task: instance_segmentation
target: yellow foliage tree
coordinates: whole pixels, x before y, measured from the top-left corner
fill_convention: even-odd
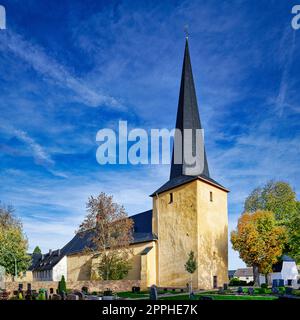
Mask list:
[[[267,280],[267,276],[272,270],[272,265],[276,263],[283,252],[287,239],[286,231],[285,227],[277,225],[274,213],[270,211],[259,210],[253,213],[244,212],[238,221],[237,229],[231,232],[231,240],[233,247],[233,249],[238,251],[241,259],[248,265],[253,267],[254,280],[256,285],[259,284],[259,272],[265,275]]]

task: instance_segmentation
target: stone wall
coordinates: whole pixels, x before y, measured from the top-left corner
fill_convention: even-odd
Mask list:
[[[96,291],[98,292],[102,292],[108,288],[116,292],[131,291],[133,286],[140,286],[141,282],[138,280],[116,280],[112,281],[67,281],[67,289],[77,290],[81,290],[82,287],[88,287],[90,292]],[[50,288],[57,289],[58,285],[58,281],[34,281],[30,282],[33,290],[38,290],[42,288],[49,290]],[[6,289],[12,293],[16,290],[18,290],[19,283],[23,283],[23,289],[26,290],[27,288],[27,282],[10,282],[6,282]]]

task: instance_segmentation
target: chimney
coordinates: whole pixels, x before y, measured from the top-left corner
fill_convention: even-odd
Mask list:
[[[50,248],[49,250],[49,255],[53,254],[52,253],[52,250]]]

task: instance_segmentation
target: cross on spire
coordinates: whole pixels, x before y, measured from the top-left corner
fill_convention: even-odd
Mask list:
[[[188,25],[185,25],[184,28],[185,36],[187,40],[189,36],[189,34]]]

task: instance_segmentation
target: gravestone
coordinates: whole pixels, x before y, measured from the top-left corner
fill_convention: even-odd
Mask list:
[[[157,289],[158,288],[154,285],[153,284],[150,288],[150,300],[158,300]]]
[[[209,296],[201,296],[200,295],[199,300],[213,300],[213,298]]]
[[[101,297],[94,295],[89,295],[91,296],[87,296],[86,295],[85,300],[93,300],[91,301],[96,300],[102,300],[102,297]]]
[[[78,298],[78,300],[84,300],[84,296],[85,296],[82,292],[78,291],[74,292],[74,293]]]
[[[272,287],[272,293],[274,294],[278,294],[279,292],[278,287]]]
[[[196,297],[194,293],[192,293],[194,292],[190,293],[189,298],[191,300],[196,300]]]
[[[283,287],[284,285],[284,280],[283,279],[279,279],[279,287]]]
[[[62,300],[61,296],[57,294],[53,294],[52,299],[53,300]]]
[[[293,288],[291,287],[286,287],[286,294],[288,294],[288,295],[292,294],[293,290]]]
[[[272,284],[272,286],[273,288],[278,287],[278,282],[280,282],[276,279],[273,279]]]
[[[243,292],[243,288],[242,287],[238,287],[237,293],[238,292],[240,294],[244,293]]]
[[[5,289],[5,268],[2,266],[0,266],[0,289]]]
[[[134,286],[132,288],[132,293],[139,293],[140,291],[140,287]]]
[[[79,296],[73,293],[67,295],[67,299],[65,300],[79,300]]]

